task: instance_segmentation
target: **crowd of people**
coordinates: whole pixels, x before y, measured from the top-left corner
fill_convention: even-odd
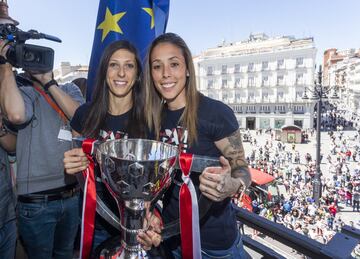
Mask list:
[[[252,202],[253,212],[323,243],[327,243],[344,224],[343,218],[338,213],[345,209],[359,213],[360,185],[360,157],[359,153],[360,143],[359,133],[355,131],[350,135],[344,135],[344,131],[328,131],[331,149],[322,148],[322,170],[321,179],[322,193],[318,206],[313,198],[313,180],[316,169],[316,160],[305,150],[299,151],[299,144],[285,144],[281,142],[271,141],[271,132],[266,133],[259,131],[246,133],[249,137],[249,145],[246,149],[247,153],[247,160],[250,166],[274,176],[276,184],[285,186],[286,191],[277,196],[273,196],[270,200],[255,198]],[[356,226],[360,226],[360,216],[348,223]],[[258,136],[267,134],[266,141],[260,141]]]

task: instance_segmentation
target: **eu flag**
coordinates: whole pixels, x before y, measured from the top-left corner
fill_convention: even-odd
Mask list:
[[[153,39],[165,32],[169,11],[169,0],[100,0],[99,4],[97,20],[89,68],[87,88],[87,100],[90,100],[97,70],[102,53],[106,46],[112,42],[117,40],[126,39],[136,46],[143,61],[148,47]]]

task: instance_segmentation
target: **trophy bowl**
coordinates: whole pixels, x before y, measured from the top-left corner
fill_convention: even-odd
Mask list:
[[[144,224],[144,218],[148,210],[152,211],[152,207],[170,185],[173,177],[173,169],[175,165],[178,152],[177,147],[172,145],[152,140],[138,139],[120,139],[118,140],[111,140],[100,144],[96,150],[96,159],[100,167],[102,180],[116,201],[118,206],[120,216],[121,240],[121,245],[114,255],[104,254],[104,258],[146,258],[146,253],[137,242],[136,237],[139,232],[148,229]]]

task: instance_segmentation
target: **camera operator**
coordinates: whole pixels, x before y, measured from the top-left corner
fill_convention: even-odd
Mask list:
[[[83,101],[79,88],[73,84],[67,84],[59,86],[53,78],[52,72],[38,74],[28,71],[26,77],[15,77],[11,66],[5,58],[9,46],[6,41],[0,39],[0,104],[6,119],[18,129],[16,153],[17,157],[18,226],[20,235],[29,258],[72,258],[74,241],[79,221],[79,213],[78,188],[75,178],[64,173],[62,160],[64,152],[71,148],[71,140],[71,136],[69,121],[77,108]]]
[[[16,136],[12,133],[4,126],[1,111],[0,114],[0,184],[0,251],[0,258],[14,258],[15,254],[16,242],[16,235],[17,231],[16,229],[15,198],[13,190],[12,183],[11,172],[7,152],[14,152],[16,144]]]

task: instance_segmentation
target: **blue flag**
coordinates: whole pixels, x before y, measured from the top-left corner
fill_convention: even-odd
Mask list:
[[[128,40],[135,45],[142,60],[144,60],[147,50],[153,39],[165,32],[169,11],[169,0],[100,0],[99,5],[95,32],[89,68],[87,87],[87,100],[91,99],[96,73],[103,50],[113,41],[124,39]]]

